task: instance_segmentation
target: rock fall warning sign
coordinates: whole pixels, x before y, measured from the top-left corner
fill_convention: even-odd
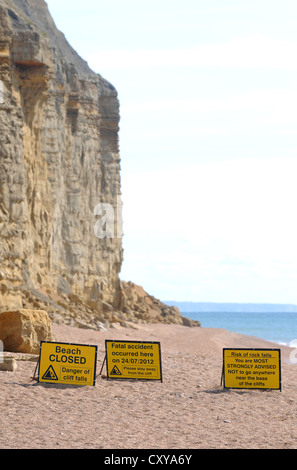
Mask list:
[[[62,343],[48,342],[42,341],[40,347],[38,381],[41,382],[80,385],[95,385],[96,373],[97,350],[97,346],[84,345],[78,344]]]
[[[133,379],[162,380],[161,355],[160,342],[145,342],[119,341],[105,340],[106,356],[107,378],[118,379]]]
[[[226,349],[223,349],[223,366],[224,388],[232,388],[277,389],[281,390],[281,354],[280,349]]]

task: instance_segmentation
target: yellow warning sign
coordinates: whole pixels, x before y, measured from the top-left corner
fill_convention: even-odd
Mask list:
[[[124,379],[135,379],[162,380],[161,353],[160,342],[149,342],[119,341],[105,340],[106,356],[107,378]]]
[[[223,351],[223,366],[224,388],[231,388],[276,389],[281,390],[281,354],[280,349],[229,349],[225,348]]]
[[[97,350],[97,346],[84,345],[78,344],[62,343],[48,342],[42,341],[40,347],[38,381],[41,382],[80,385],[95,385],[96,373]]]

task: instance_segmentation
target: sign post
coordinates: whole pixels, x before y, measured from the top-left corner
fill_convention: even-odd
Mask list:
[[[224,388],[229,388],[262,389],[274,389],[281,390],[281,353],[280,349],[233,349],[223,348],[223,370]]]
[[[65,343],[59,343],[42,341],[40,344],[38,382],[78,385],[95,385],[96,374],[97,346]]]
[[[161,353],[160,342],[119,341],[105,340],[106,356],[107,379],[130,379],[153,380],[162,380]]]

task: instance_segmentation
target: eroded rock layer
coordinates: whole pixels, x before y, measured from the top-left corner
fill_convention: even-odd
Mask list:
[[[118,144],[119,105],[116,91],[113,86],[90,70],[87,65],[71,48],[62,34],[56,29],[43,0],[0,1],[0,78],[4,86],[4,95],[0,109],[0,238],[0,255],[1,309],[22,306],[22,298],[19,287],[26,284],[28,288],[33,286],[46,292],[72,292],[97,301],[104,300],[116,307],[118,302],[119,286],[118,276],[122,260],[122,247],[120,237],[98,239],[94,234],[95,215],[94,211],[97,204],[104,202],[116,208],[120,193],[120,162]]]
[[[115,323],[119,320],[137,320],[149,321],[148,310],[127,297],[127,286],[121,283],[119,277],[122,262],[120,162],[118,136],[120,115],[117,92],[113,86],[89,68],[86,62],[78,56],[55,25],[44,0],[0,0],[0,271],[0,312],[22,308],[44,308],[53,319],[97,327],[105,322]],[[101,204],[108,204],[113,210],[113,236],[100,237],[93,230],[103,212],[95,209]],[[169,322],[182,321],[173,309],[167,318]],[[167,310],[160,304],[159,316],[164,321]],[[154,322],[158,317],[154,308],[150,308]]]

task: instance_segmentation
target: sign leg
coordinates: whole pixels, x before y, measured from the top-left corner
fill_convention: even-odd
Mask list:
[[[34,372],[32,379],[32,381],[35,380],[37,381],[38,379],[38,377],[36,377],[36,374],[39,363],[39,358],[38,358]]]
[[[97,375],[101,375],[103,370],[104,365],[106,361],[106,354],[105,354],[103,362],[101,368],[100,373]]]

